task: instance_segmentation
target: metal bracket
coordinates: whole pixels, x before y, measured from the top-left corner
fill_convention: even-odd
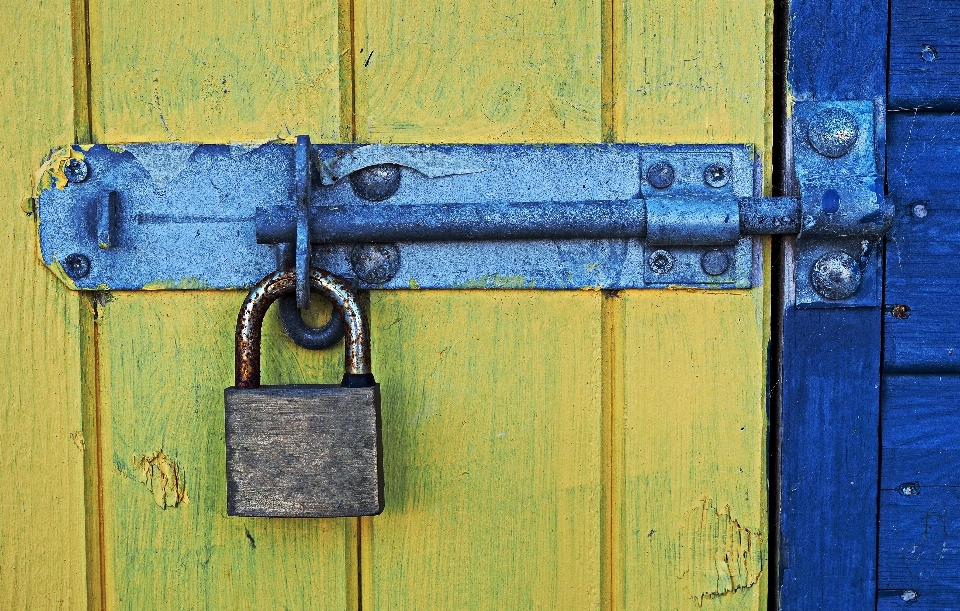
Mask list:
[[[795,175],[800,188],[803,224],[795,243],[793,260],[796,307],[850,307],[879,305],[881,296],[880,257],[882,236],[891,225],[894,209],[884,196],[883,170],[875,153],[883,147],[883,126],[876,120],[884,114],[875,112],[873,102],[847,101],[843,102],[795,102],[793,119],[793,154]]]
[[[760,249],[754,235],[800,233],[804,241],[836,230],[838,217],[845,222],[847,190],[842,215],[821,220],[823,206],[799,197],[760,197],[761,170],[749,145],[461,145],[439,146],[375,145],[312,145],[302,136],[295,146],[280,144],[253,146],[157,144],[76,146],[56,152],[42,167],[38,211],[41,251],[44,261],[77,289],[204,288],[247,288],[276,267],[270,244],[295,244],[297,268],[312,265],[354,280],[360,288],[637,288],[682,287],[745,288],[754,285]],[[310,296],[305,290],[297,299],[301,307]],[[826,179],[808,180],[819,189]]]

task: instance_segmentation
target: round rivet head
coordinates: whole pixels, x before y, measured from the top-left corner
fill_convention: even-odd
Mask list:
[[[705,184],[713,188],[719,188],[728,184],[730,176],[730,173],[728,168],[720,164],[710,164],[704,171],[703,177]]]
[[[63,269],[71,279],[78,280],[84,278],[89,275],[91,268],[91,264],[88,257],[79,253],[74,253],[65,257],[62,262]]]
[[[383,201],[395,194],[400,184],[401,174],[399,166],[392,164],[380,164],[360,169],[349,174],[349,180],[355,194],[362,199],[369,201]]]
[[[830,107],[819,112],[811,119],[807,127],[807,140],[811,147],[823,156],[831,158],[838,158],[847,154],[857,142],[859,135],[859,128],[856,120],[852,114],[842,108]]]
[[[675,258],[673,254],[665,250],[655,250],[648,258],[648,265],[653,272],[657,274],[665,274],[671,271],[675,264]]]
[[[367,284],[376,285],[385,283],[392,279],[400,269],[400,251],[394,244],[365,244],[354,246],[351,251],[350,259],[351,266],[358,279]]]
[[[75,158],[71,158],[64,167],[64,174],[69,183],[79,183],[85,181],[89,174],[89,165],[83,160]]]
[[[665,161],[661,161],[656,163],[648,168],[646,175],[647,181],[653,187],[659,189],[665,189],[671,186],[675,179],[675,172],[673,167]]]
[[[729,270],[730,264],[729,256],[723,251],[714,249],[704,253],[701,258],[701,266],[705,273],[711,276],[719,276],[725,273]]]
[[[825,299],[833,301],[843,300],[853,296],[859,289],[862,277],[862,272],[859,264],[852,256],[845,252],[838,251],[824,254],[816,260],[811,270],[811,284],[818,295]]]

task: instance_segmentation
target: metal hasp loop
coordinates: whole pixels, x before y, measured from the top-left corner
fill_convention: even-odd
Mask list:
[[[298,347],[311,350],[321,350],[331,348],[344,337],[344,326],[341,316],[334,310],[326,324],[320,327],[312,327],[304,321],[302,311],[298,308],[295,296],[289,294],[279,297],[277,304],[277,313],[285,332]],[[289,243],[276,244],[277,270],[292,270],[294,263],[294,245]]]
[[[255,285],[246,298],[239,312],[236,331],[235,362],[235,388],[258,388],[260,384],[261,338],[262,323],[269,306],[281,296],[295,291],[298,275],[292,271],[278,271],[270,274]],[[371,369],[368,328],[357,300],[345,281],[324,270],[310,269],[308,276],[311,287],[320,292],[333,303],[342,318],[347,330],[347,340],[345,344],[345,372],[341,386],[355,388],[374,386],[375,382]]]

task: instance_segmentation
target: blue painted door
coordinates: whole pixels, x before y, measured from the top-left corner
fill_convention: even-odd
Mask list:
[[[787,282],[783,293],[779,404],[773,418],[782,448],[773,497],[779,505],[776,592],[779,609],[911,610],[960,610],[960,109],[960,5],[954,0],[789,0],[782,15],[788,24],[787,83],[784,92],[784,131],[789,130],[790,104],[796,100],[874,100],[881,132],[886,121],[886,143],[878,141],[877,158],[886,169],[886,190],[896,209],[894,224],[885,242],[883,303],[873,307],[802,310],[792,304]],[[783,191],[791,190],[789,151],[783,160]]]
[[[881,398],[880,509],[878,579],[878,609],[960,609],[960,115],[960,6],[954,1],[892,0],[891,7],[887,173],[888,192],[896,205],[896,221],[887,241]]]

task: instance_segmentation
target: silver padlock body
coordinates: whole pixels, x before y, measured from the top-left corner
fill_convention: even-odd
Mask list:
[[[227,487],[227,513],[232,516],[275,517],[336,517],[378,515],[383,509],[379,385],[366,388],[345,388],[338,385],[292,385],[288,386],[262,386],[256,389],[226,388],[225,393],[225,420]]]

